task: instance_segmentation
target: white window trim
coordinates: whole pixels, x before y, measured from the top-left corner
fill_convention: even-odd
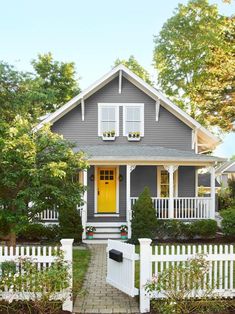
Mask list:
[[[101,131],[101,108],[106,107],[115,107],[115,135],[116,137],[119,136],[119,104],[113,103],[98,103],[98,136],[102,136],[103,135]]]
[[[163,166],[157,166],[157,197],[161,198],[161,170],[165,170]],[[174,187],[175,185],[174,193],[174,197],[178,197],[178,168],[174,173]]]
[[[125,103],[127,104],[122,104],[123,106],[123,136],[128,136],[127,132],[126,131],[126,108],[129,107],[133,106],[136,107],[140,107],[141,109],[141,110],[140,114],[142,118],[141,125],[140,136],[143,137],[144,137],[144,103]]]
[[[95,169],[94,170],[95,177],[94,182],[94,214],[96,215],[103,216],[108,214],[106,214],[98,213],[98,192],[97,194],[98,188],[98,168],[103,168],[107,167],[108,168],[112,168],[116,169],[116,212],[112,214],[111,212],[110,215],[111,216],[118,214],[119,217],[119,166],[94,166]]]

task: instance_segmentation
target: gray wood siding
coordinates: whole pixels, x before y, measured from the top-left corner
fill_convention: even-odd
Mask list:
[[[149,187],[150,191],[152,197],[157,197],[157,167],[155,166],[136,166],[136,168],[132,171],[131,176],[131,196],[134,197],[138,197],[143,191],[145,187]]]
[[[191,129],[185,124],[168,111],[161,106],[160,109],[159,121],[156,121],[155,105],[155,101],[127,80],[123,78],[122,89],[122,93],[118,94],[118,79],[116,78],[101,89],[85,100],[85,121],[82,121],[81,116],[81,110],[80,105],[77,106],[63,117],[56,122],[52,127],[53,131],[63,135],[69,140],[81,145],[91,145],[104,144],[108,145],[123,144],[142,145],[140,144],[155,145],[183,150],[191,150],[191,139],[192,141]],[[144,108],[145,118],[144,116],[145,127],[144,131],[145,135],[140,142],[128,142],[125,136],[123,137],[122,107],[120,107],[120,117],[119,124],[120,136],[113,142],[105,142],[100,138],[98,136],[98,104],[103,102],[106,103],[144,103]]]
[[[178,196],[181,197],[194,197],[195,195],[195,176],[196,168],[192,166],[180,166],[178,169]]]

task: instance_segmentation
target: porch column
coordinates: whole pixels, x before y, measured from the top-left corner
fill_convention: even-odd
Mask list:
[[[130,191],[130,183],[131,169],[131,165],[126,165],[126,217],[128,229],[128,239],[132,238],[131,237],[131,208]]]
[[[210,214],[210,218],[213,219],[215,218],[215,168],[213,165],[210,169],[211,176],[210,180],[211,178],[211,205]]]
[[[174,217],[174,173],[178,168],[178,166],[174,165],[169,165],[163,167],[168,171],[169,175],[169,216],[167,216],[171,219],[175,218]]]
[[[87,170],[84,170],[83,173],[83,184],[86,190],[85,191],[83,197],[84,204],[81,213],[82,211],[81,217],[82,221],[83,233],[82,238],[85,239],[86,239],[86,231],[87,215]]]

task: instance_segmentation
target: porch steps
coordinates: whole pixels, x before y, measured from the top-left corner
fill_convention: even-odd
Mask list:
[[[90,243],[91,245],[91,241],[95,243],[101,242],[106,244],[108,239],[119,240],[121,239],[119,227],[123,224],[126,224],[126,222],[117,222],[113,223],[109,222],[87,222],[88,227],[89,226],[92,226],[96,228],[96,230],[94,233],[93,240],[85,240],[82,242],[86,243]]]

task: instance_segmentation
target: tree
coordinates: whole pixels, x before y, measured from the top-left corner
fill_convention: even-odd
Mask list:
[[[150,75],[147,70],[142,67],[138,62],[133,55],[131,55],[128,60],[124,59],[116,59],[115,63],[113,64],[116,66],[120,64],[122,64],[124,65],[132,71],[146,82],[151,85],[153,85],[153,83],[151,79],[150,80]]]
[[[80,90],[77,83],[74,63],[67,63],[55,61],[50,53],[43,55],[39,55],[38,59],[31,61],[36,73],[32,73],[19,71],[14,67],[4,62],[0,62],[0,114],[2,119],[6,121],[12,121],[17,114],[22,116],[25,115],[33,121],[36,121],[39,116],[55,111],[55,110],[77,94]]]
[[[45,54],[39,54],[37,59],[33,60],[32,63],[34,69],[36,73],[36,78],[40,80],[41,83],[40,86],[43,90],[45,90],[48,96],[48,100],[45,106],[45,112],[53,112],[81,91],[77,83],[75,65],[73,62],[66,63],[64,62],[55,61],[51,53]]]
[[[33,126],[27,119],[17,116],[11,123],[1,122],[0,127],[0,206],[2,209],[0,213],[0,225],[4,223],[6,227],[5,232],[10,234],[10,244],[15,245],[16,233],[23,228],[30,221],[36,219],[38,213],[46,209],[56,206],[57,208],[64,207],[70,208],[81,202],[81,196],[84,190],[83,186],[73,179],[78,170],[87,168],[85,157],[82,153],[74,153],[72,144],[65,140],[60,135],[52,133],[48,125],[36,132],[33,131]]]
[[[231,129],[235,118],[234,101],[234,81],[235,59],[233,54],[234,32],[234,17],[228,18],[219,14],[216,5],[210,5],[207,0],[190,0],[187,5],[180,4],[176,10],[174,16],[167,20],[162,29],[159,36],[155,37],[154,61],[154,65],[158,72],[158,82],[165,93],[182,108],[186,110],[192,116],[205,125],[217,125],[223,130],[227,130]]]
[[[132,216],[132,223],[131,221],[132,229],[132,235],[131,239],[133,243],[138,243],[138,239],[141,238],[152,238],[155,236],[156,232],[157,223],[156,212],[151,199],[149,188],[145,187],[144,191],[142,192],[133,207]]]

